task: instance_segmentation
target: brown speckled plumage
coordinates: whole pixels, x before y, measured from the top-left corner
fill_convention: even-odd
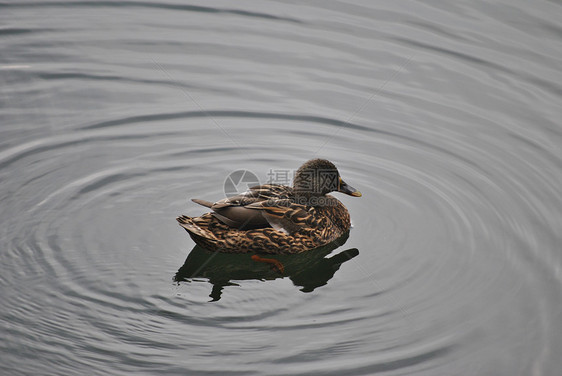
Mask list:
[[[209,250],[234,253],[255,252],[277,254],[287,254],[298,253],[330,243],[349,231],[351,223],[348,211],[340,201],[325,192],[335,190],[359,197],[360,193],[342,181],[333,163],[325,160],[317,159],[306,163],[297,171],[294,187],[270,184],[253,187],[243,194],[212,203],[201,200],[193,200],[200,204],[211,208],[213,212],[197,217],[180,216],[176,219],[197,244]],[[336,174],[337,187],[330,189],[323,186],[325,179],[321,182],[314,180],[314,187],[319,188],[308,192],[298,183],[303,170],[312,171],[327,171],[331,174]]]

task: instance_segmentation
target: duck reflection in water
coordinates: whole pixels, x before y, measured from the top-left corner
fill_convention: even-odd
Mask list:
[[[360,252],[355,248],[348,249],[330,257],[325,257],[335,249],[344,244],[350,233],[346,233],[331,243],[313,250],[293,255],[275,255],[237,254],[214,252],[208,251],[197,245],[193,249],[174,277],[174,281],[179,282],[185,281],[189,282],[196,279],[205,278],[213,285],[210,296],[213,301],[218,301],[225,286],[239,286],[233,281],[254,280],[271,280],[289,277],[295,286],[301,287],[300,292],[311,292],[318,287],[326,285],[343,263],[357,256]]]

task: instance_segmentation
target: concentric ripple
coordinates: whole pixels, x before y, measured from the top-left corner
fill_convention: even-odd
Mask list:
[[[553,2],[452,3],[340,1],[311,2],[251,2],[190,4],[173,0],[162,3],[135,1],[112,2],[14,1],[0,4],[2,55],[0,59],[0,225],[2,374],[361,375],[385,374],[448,375],[556,375],[562,365],[556,350],[562,347],[560,322],[562,283],[562,155],[561,150],[562,48],[561,7]],[[205,211],[188,199],[220,200],[228,173],[245,168],[264,182],[274,176],[289,176],[305,159],[325,157],[337,164],[344,179],[363,193],[361,199],[337,194],[352,214],[353,229],[347,243],[326,255],[332,268],[301,269],[289,276],[265,274],[261,278],[230,274],[226,264],[218,282],[203,272],[179,282],[172,281],[195,245],[174,219],[178,214],[197,215]]]

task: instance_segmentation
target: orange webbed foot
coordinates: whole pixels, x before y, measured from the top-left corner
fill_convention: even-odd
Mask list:
[[[263,258],[257,255],[252,255],[251,258],[253,261],[265,263],[270,265],[272,269],[273,269],[282,274],[284,273],[284,268],[283,264],[279,261],[275,259],[269,258]]]

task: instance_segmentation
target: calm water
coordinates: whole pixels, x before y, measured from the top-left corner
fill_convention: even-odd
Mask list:
[[[1,332],[0,373],[6,375],[137,374],[212,375],[558,375],[562,366],[562,122],[562,5],[556,1],[288,1],[125,2],[15,1],[0,2],[0,320]],[[325,157],[337,164],[345,180],[363,192],[362,198],[337,195],[350,210],[354,227],[345,244],[284,260],[285,276],[251,261],[248,256],[209,258],[176,223],[175,215],[198,215],[205,211],[188,200],[193,197],[214,200],[224,197],[224,180],[232,170],[248,169],[264,183],[273,171],[291,171],[312,157]]]

